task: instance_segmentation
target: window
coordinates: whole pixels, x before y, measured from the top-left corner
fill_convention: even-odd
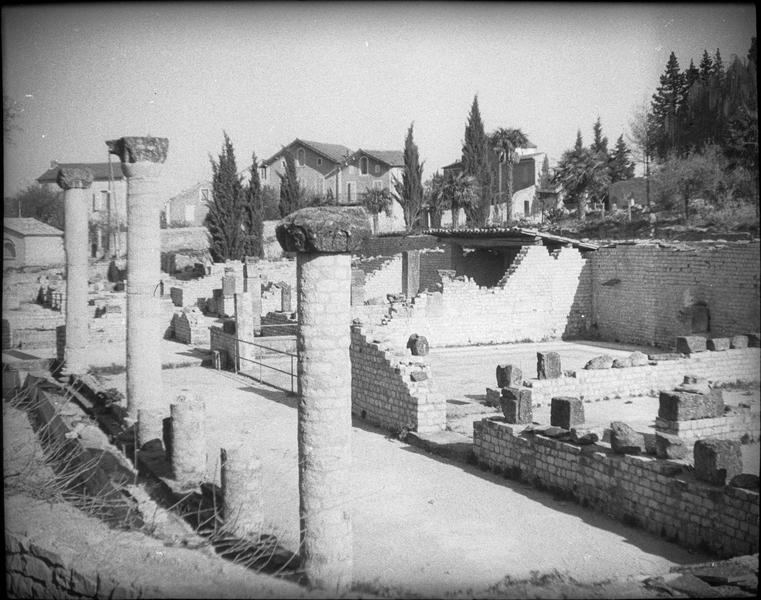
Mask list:
[[[16,253],[15,244],[10,240],[4,240],[4,259],[11,259],[16,258]]]
[[[98,212],[103,210],[102,201],[102,196],[93,191],[92,198],[92,208],[93,212]]]
[[[305,163],[305,149],[300,147],[297,151],[297,158],[298,166],[304,167]]]
[[[373,183],[373,189],[376,190],[382,190],[383,188],[383,184],[382,180],[374,180]]]
[[[201,188],[199,191],[199,197],[201,202],[204,203],[209,203],[211,198],[210,190],[207,188]]]
[[[524,215],[526,215],[526,216],[530,215],[530,204],[528,200],[525,200],[524,203]]]
[[[262,181],[267,181],[267,167],[265,166],[261,166],[260,169],[260,177]]]
[[[319,157],[318,157],[316,161],[317,162],[317,166],[322,166],[323,162],[323,159]]]
[[[347,203],[353,203],[354,198],[353,197],[353,186],[351,182],[347,182]]]
[[[102,210],[110,208],[110,203],[109,199],[110,193],[108,190],[101,190],[100,207],[101,211]]]
[[[362,175],[367,175],[368,173],[368,162],[369,162],[367,157],[362,157],[360,160],[360,171]]]
[[[375,164],[374,167],[374,172],[377,176],[378,175],[381,173],[381,167],[379,164]]]

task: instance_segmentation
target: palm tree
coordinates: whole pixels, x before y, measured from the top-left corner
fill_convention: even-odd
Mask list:
[[[372,216],[373,229],[373,233],[377,235],[379,228],[379,215],[382,210],[386,215],[390,217],[392,213],[392,202],[393,198],[388,188],[379,189],[367,187],[363,195],[362,200],[363,205]]]
[[[505,209],[505,224],[509,223],[512,217],[513,172],[513,166],[519,162],[521,156],[515,151],[519,148],[526,148],[529,142],[528,138],[520,129],[506,128],[499,128],[492,133],[490,137],[490,141],[493,148],[504,157],[504,161],[507,166],[505,170],[506,174]],[[501,178],[502,168],[500,165],[503,161],[499,160],[497,167],[499,177],[498,202],[502,200]]]
[[[442,195],[445,201],[451,206],[452,214],[452,227],[457,228],[459,224],[459,209],[463,209],[467,213],[478,208],[480,198],[476,178],[462,173],[454,173],[450,172],[446,178],[442,190]]]
[[[430,216],[431,227],[437,228],[441,226],[441,218],[443,213],[452,207],[444,193],[445,177],[437,171],[424,185],[424,207]]]
[[[578,216],[580,220],[585,220],[587,199],[591,196],[596,198],[610,185],[610,179],[606,160],[588,148],[565,151],[557,167],[553,181],[561,184],[568,197],[576,198],[578,202]]]

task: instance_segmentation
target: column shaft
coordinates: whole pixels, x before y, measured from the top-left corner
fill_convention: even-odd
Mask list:
[[[85,188],[71,188],[64,191],[65,235],[64,239],[66,258],[66,332],[64,356],[66,372],[70,374],[83,374],[87,369],[88,365],[86,349],[89,336],[88,321],[88,207]]]
[[[338,592],[347,591],[351,586],[353,564],[352,547],[352,529],[350,513],[351,423],[350,306],[351,254],[301,254],[297,256],[298,300],[298,368],[299,412],[298,416],[301,549],[304,569],[310,582],[319,587]]]
[[[160,230],[159,223],[160,203],[157,192],[159,164],[145,161],[128,165],[127,194],[127,354],[127,389],[128,411],[131,417],[136,418],[138,409],[151,409],[162,404],[161,365],[160,293],[158,287],[160,279]]]

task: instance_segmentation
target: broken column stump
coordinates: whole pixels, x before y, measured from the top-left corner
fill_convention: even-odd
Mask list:
[[[163,425],[164,415],[162,410],[154,408],[138,409],[137,424],[136,422],[137,432],[137,445],[138,449],[142,449],[147,443],[157,440],[163,443]]]
[[[509,364],[503,364],[496,367],[497,386],[501,388],[506,388],[511,387],[516,388],[522,386],[523,378],[522,370],[515,365]]]
[[[530,388],[523,388],[507,387],[502,389],[502,395],[500,399],[500,406],[507,423],[518,424],[528,424],[532,422],[532,396]]]
[[[637,455],[643,453],[645,448],[645,439],[643,434],[636,431],[626,423],[619,421],[615,421],[610,424],[611,435],[610,439],[611,449],[618,454],[628,454]]]
[[[551,415],[550,422],[551,426],[560,427],[564,429],[570,429],[585,422],[583,402],[578,398],[572,397],[553,397],[551,400]]]
[[[183,486],[190,486],[197,485],[205,480],[206,464],[205,407],[204,401],[187,392],[178,397],[170,407],[172,448],[171,460],[173,479]]]
[[[697,440],[694,445],[694,473],[696,478],[707,483],[718,486],[723,486],[728,481],[742,472],[743,468],[741,446],[740,442],[731,440],[722,440],[711,438]]]
[[[561,377],[562,373],[560,357],[557,352],[537,352],[537,379],[549,379]]]
[[[264,519],[261,462],[257,456],[248,448],[240,447],[220,450],[222,499],[223,497],[222,514],[225,530],[237,536],[251,538],[258,538],[262,532]]]

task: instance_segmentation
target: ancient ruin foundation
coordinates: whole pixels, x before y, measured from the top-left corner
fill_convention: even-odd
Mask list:
[[[140,408],[151,408],[162,403],[161,386],[161,367],[160,342],[162,335],[159,319],[160,307],[160,240],[159,215],[161,206],[158,196],[158,178],[168,150],[168,140],[164,138],[142,137],[125,137],[106,142],[110,153],[117,155],[122,163],[122,168],[127,178],[127,268],[127,407],[130,417],[136,418]],[[146,432],[146,436],[161,437],[159,432]]]
[[[351,463],[351,408],[350,319],[351,253],[369,233],[365,211],[357,207],[304,208],[286,217],[277,230],[278,240],[285,250],[297,252],[298,350],[298,425],[301,555],[305,572],[311,584],[337,593],[348,591],[352,583],[353,557],[349,475]]]
[[[59,170],[57,182],[64,190],[65,234],[64,241],[66,257],[66,332],[64,356],[64,373],[78,375],[85,373],[88,365],[86,354],[88,338],[88,206],[84,191],[92,185],[93,173],[89,169],[63,168]]]

